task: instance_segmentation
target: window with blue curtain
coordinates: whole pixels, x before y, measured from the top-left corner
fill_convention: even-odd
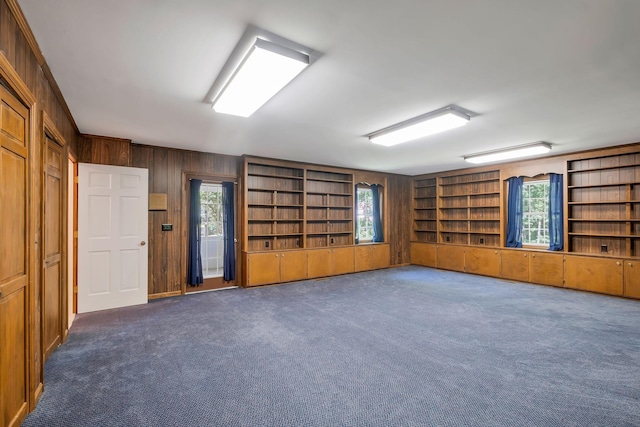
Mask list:
[[[523,187],[524,177],[512,177],[507,179],[508,183],[507,217],[507,228],[506,247],[522,248],[523,208],[522,187]]]
[[[190,184],[190,201],[189,224],[188,258],[187,279],[187,283],[192,286],[200,286],[203,282],[203,277],[201,253],[201,229],[201,215],[200,188],[203,181],[196,179],[191,179]]]
[[[235,213],[234,192],[234,182],[222,182],[223,216],[224,240],[224,258],[223,279],[226,281],[231,281],[235,280],[236,263],[235,258],[235,239],[234,234],[235,230],[234,217]]]
[[[549,201],[549,250],[554,251],[561,251],[563,248],[564,232],[563,207],[563,176],[560,174],[552,174],[550,176]]]

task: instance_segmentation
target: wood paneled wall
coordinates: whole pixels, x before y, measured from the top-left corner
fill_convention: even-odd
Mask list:
[[[389,175],[388,180],[389,217],[388,225],[389,227],[391,258],[391,265],[400,265],[410,263],[410,236],[412,213],[411,177],[400,175]]]
[[[149,211],[149,297],[154,298],[180,294],[184,282],[182,264],[185,259],[187,240],[183,232],[184,204],[183,195],[186,190],[185,175],[220,175],[233,177],[239,179],[240,157],[133,144],[129,140],[89,135],[83,135],[78,142],[78,161],[88,163],[145,168],[149,169],[149,192],[167,194],[167,211]],[[173,224],[173,230],[162,232],[161,228],[162,224]]]
[[[186,191],[185,175],[216,175],[240,178],[241,157],[189,151],[134,144],[127,140],[87,135],[83,135],[79,140],[78,151],[78,158],[80,162],[147,168],[149,172],[149,192],[167,194],[168,211],[149,211],[149,294],[151,298],[175,295],[180,294],[184,281],[182,267],[186,245],[186,237],[183,232],[183,211],[186,201],[182,198]],[[383,173],[354,170],[354,182],[378,183],[385,186],[386,200],[385,204],[387,239],[391,246],[391,265],[409,264],[410,260],[409,245],[410,222],[411,218],[410,177]],[[161,224],[173,224],[173,232],[161,231]]]
[[[36,132],[32,137],[36,143],[31,158],[34,165],[42,165],[43,130],[42,119],[44,111],[67,142],[64,154],[64,166],[66,175],[66,158],[69,152],[75,153],[77,145],[77,128],[60,93],[56,84],[18,5],[17,0],[0,0],[0,50],[37,101],[36,108]],[[42,296],[40,291],[41,275],[42,271],[40,245],[34,244],[32,256],[35,261],[35,274],[30,280],[33,312],[31,314],[32,323],[29,327],[31,345],[30,352],[34,362],[30,370],[30,391],[32,395],[31,410],[35,404],[37,395],[42,389],[43,371],[41,326]],[[36,243],[41,240],[42,230],[42,195],[43,175],[35,172],[32,177],[32,185],[29,196],[31,200],[31,220],[35,228]],[[39,171],[39,166],[33,169]]]

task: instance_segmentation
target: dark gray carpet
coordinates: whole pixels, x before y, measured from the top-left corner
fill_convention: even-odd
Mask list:
[[[605,296],[416,267],[406,267],[257,289],[238,289],[159,300],[143,306],[77,316],[68,340],[46,363],[44,396],[23,426],[504,426],[640,426],[640,302]]]

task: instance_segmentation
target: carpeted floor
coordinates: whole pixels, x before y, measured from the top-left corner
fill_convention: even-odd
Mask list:
[[[45,391],[35,411],[27,417],[24,426],[503,426],[640,426],[640,302],[604,296],[417,267],[405,267],[258,289],[238,289],[158,300],[144,306],[80,315],[71,328],[69,340],[49,358],[45,368]]]

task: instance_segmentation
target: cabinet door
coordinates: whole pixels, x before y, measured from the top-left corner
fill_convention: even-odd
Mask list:
[[[355,249],[355,271],[358,272],[363,271],[367,271],[373,269],[373,245],[364,244],[366,245],[356,246]]]
[[[371,246],[372,258],[372,269],[380,269],[389,267],[390,263],[390,244],[377,244]]]
[[[533,283],[555,286],[563,286],[563,281],[564,277],[563,272],[563,254],[550,252],[548,253],[532,253],[529,257],[529,281]]]
[[[253,286],[280,282],[280,253],[255,253],[248,255],[248,286]]]
[[[624,295],[628,297],[640,299],[640,262],[626,260],[624,267]]]
[[[332,274],[335,275],[350,273],[353,273],[355,270],[355,251],[353,247],[347,247],[341,248],[332,249]]]
[[[623,265],[621,260],[613,259],[602,259],[590,257],[570,256],[566,256],[564,269],[565,287],[615,295],[622,295],[623,285]]]
[[[529,282],[529,259],[530,255],[527,251],[507,250],[501,250],[501,278],[525,282]]]
[[[307,259],[308,271],[308,278],[324,277],[331,275],[331,256],[332,254],[330,249],[319,249],[317,250],[312,250],[308,251]]]
[[[465,272],[495,277],[499,277],[500,273],[500,252],[496,249],[490,249],[469,247],[465,250]]]
[[[459,271],[463,272],[465,259],[464,254],[465,250],[465,246],[460,246],[438,245],[437,248],[436,264],[437,268],[449,270]]]
[[[422,243],[412,242],[410,244],[411,256],[410,260],[411,264],[412,264],[430,267],[436,267],[436,245]]]
[[[280,263],[281,281],[283,282],[299,280],[307,278],[307,251],[302,250],[298,251],[294,251],[282,252],[280,258]]]

